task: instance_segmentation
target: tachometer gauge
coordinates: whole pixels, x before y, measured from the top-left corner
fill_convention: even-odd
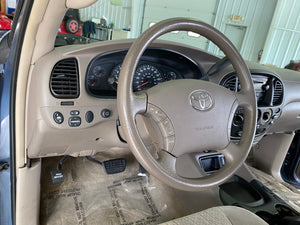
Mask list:
[[[133,79],[133,90],[136,91],[140,91],[154,86],[164,81],[164,79],[161,73],[155,66],[148,64],[141,64],[136,70],[135,75]]]

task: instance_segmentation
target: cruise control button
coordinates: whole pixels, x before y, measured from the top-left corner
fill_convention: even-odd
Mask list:
[[[59,124],[63,123],[64,119],[63,115],[61,114],[63,113],[61,113],[57,111],[57,112],[54,113],[53,116],[54,121],[58,124]]]
[[[150,105],[149,108],[148,112],[151,116],[156,122],[159,122],[163,120],[167,117],[163,111],[156,107],[152,105]]]
[[[166,137],[174,135],[175,131],[174,133],[174,129],[173,126],[171,122],[168,118],[164,118],[166,119],[164,120],[159,123],[158,124],[164,138],[165,137]]]
[[[91,123],[93,120],[94,119],[94,115],[92,111],[87,111],[89,112],[86,112],[85,116],[86,122]]]
[[[81,125],[81,118],[79,117],[70,117],[68,122],[70,127],[77,127]]]
[[[162,123],[164,129],[166,133],[166,136],[169,136],[174,135],[174,130],[173,126],[171,122],[167,117]]]

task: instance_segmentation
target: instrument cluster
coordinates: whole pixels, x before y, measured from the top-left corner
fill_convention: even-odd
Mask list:
[[[148,49],[141,58],[141,59],[136,69],[133,81],[133,91],[135,92],[144,90],[152,87],[160,83],[172,80],[189,78],[194,79],[200,79],[203,74],[200,67],[195,63],[193,61],[178,53],[162,49]],[[122,63],[127,52],[125,49],[124,51],[113,52],[103,55],[101,55],[92,60],[88,68],[86,78],[86,86],[87,92],[93,96],[104,98],[115,97],[119,79]]]

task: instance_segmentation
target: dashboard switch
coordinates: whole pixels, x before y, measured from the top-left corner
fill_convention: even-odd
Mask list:
[[[148,112],[155,121],[158,122],[165,120],[167,117],[165,113],[163,111],[156,107],[152,105],[150,105],[148,111]]]
[[[107,118],[110,117],[111,113],[112,112],[108,109],[104,109],[101,111],[101,115],[103,118]]]
[[[87,111],[85,115],[85,118],[87,123],[91,123],[93,120],[94,119],[94,115],[92,111]]]
[[[81,118],[79,117],[70,117],[68,123],[69,121],[69,126],[72,127],[77,127],[81,125]]]
[[[71,112],[70,110],[70,115],[79,115],[80,114],[79,110],[72,110]]]
[[[61,113],[57,111],[57,112],[54,113],[53,116],[54,121],[58,124],[62,124],[64,120],[64,118],[62,114],[63,113]]]

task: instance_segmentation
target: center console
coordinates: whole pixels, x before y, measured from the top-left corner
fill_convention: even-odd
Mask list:
[[[285,202],[259,181],[255,179],[249,182],[245,180],[238,176],[234,176],[230,181],[226,183],[221,185],[219,191],[220,198],[224,205],[232,205],[244,208],[258,215],[268,223],[272,225],[293,225],[300,224],[300,215],[297,211],[292,208]]]

